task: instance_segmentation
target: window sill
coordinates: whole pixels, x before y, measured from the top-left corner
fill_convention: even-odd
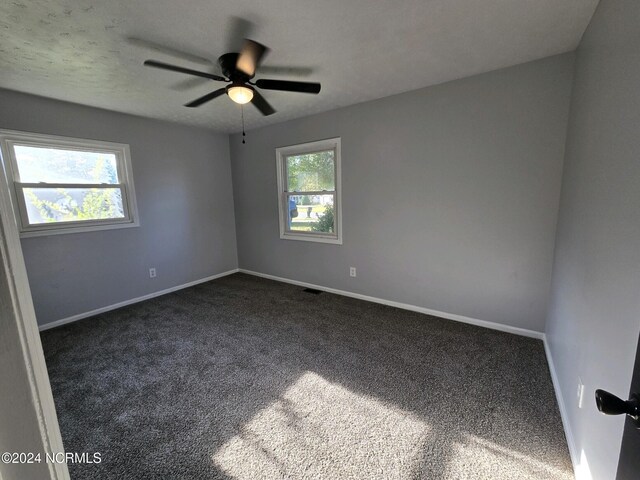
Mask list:
[[[64,227],[26,230],[20,232],[20,238],[26,238],[48,236],[64,234],[84,233],[89,232],[104,230],[119,229],[135,227],[139,227],[139,222],[135,221],[133,222],[111,223],[112,224],[78,226],[78,225]]]
[[[280,239],[287,240],[294,240],[311,242],[322,243],[335,244],[342,245],[342,238],[333,236],[312,235],[308,234],[280,233]]]

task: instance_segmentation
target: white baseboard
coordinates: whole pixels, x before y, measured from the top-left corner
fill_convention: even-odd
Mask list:
[[[575,476],[579,480],[581,479],[580,460],[569,421],[568,414],[560,386],[559,379],[556,371],[555,366],[546,335],[543,335],[543,342],[546,356],[556,397],[567,442],[572,463]]]
[[[416,312],[505,332],[538,339],[544,339],[544,333],[536,331],[458,315],[417,306],[337,289],[248,270],[244,269],[234,269],[218,274],[131,299],[47,323],[39,326],[40,331],[46,330],[129,305],[170,293],[239,272],[251,275],[300,286],[317,289],[331,293]]]
[[[282,282],[319,290],[335,294],[372,302],[442,318],[492,329],[523,336],[539,339],[543,339],[545,334],[536,331],[497,323],[434,310],[426,308],[365,295],[318,285],[248,270],[240,268],[239,271],[247,274]]]
[[[169,288],[142,296],[127,300],[121,302],[96,309],[44,324],[39,326],[39,330],[42,331],[73,322],[122,307],[143,301],[170,293],[232,274],[237,273],[240,269],[234,269],[228,271]]]

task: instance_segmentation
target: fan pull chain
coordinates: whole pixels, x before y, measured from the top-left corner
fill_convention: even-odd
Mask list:
[[[246,144],[245,139],[244,137],[246,136],[245,132],[244,121],[244,114],[243,105],[241,105],[242,126],[242,134],[243,138],[242,140],[242,144]]]

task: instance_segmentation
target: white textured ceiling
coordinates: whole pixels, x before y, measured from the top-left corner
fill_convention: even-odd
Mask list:
[[[255,24],[250,37],[272,48],[263,65],[306,67],[314,72],[306,76],[259,74],[255,78],[283,78],[322,82],[320,95],[263,91],[264,96],[279,112],[263,118],[252,105],[245,108],[247,129],[407,91],[572,50],[577,46],[599,0],[236,0],[232,1],[186,0],[3,0],[0,4],[0,87],[102,108],[230,132],[240,130],[240,108],[224,96],[193,110],[181,105],[225,84],[214,82],[200,82],[184,75],[142,67],[143,60],[150,58],[202,70],[218,71],[195,58],[189,60],[167,53],[168,48],[214,60],[228,50],[236,17]],[[152,43],[167,48],[159,50],[149,48]]]

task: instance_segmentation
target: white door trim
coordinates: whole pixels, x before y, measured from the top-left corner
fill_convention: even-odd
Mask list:
[[[13,212],[10,193],[4,170],[0,166],[0,249],[3,261],[2,275],[6,275],[15,320],[19,336],[20,345],[22,350],[34,407],[36,412],[43,448],[43,455],[49,454],[51,456],[64,451],[61,435],[40,338],[18,231]],[[69,480],[69,473],[66,463],[47,463],[50,480]]]

